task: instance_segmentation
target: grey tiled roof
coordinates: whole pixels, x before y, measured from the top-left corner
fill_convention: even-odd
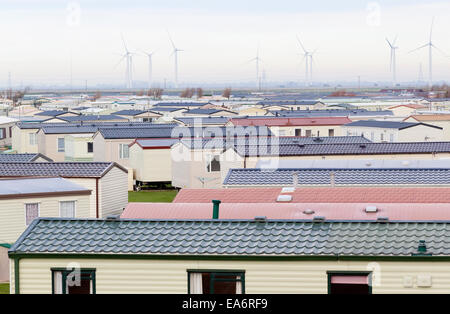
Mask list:
[[[38,163],[34,162],[28,163],[8,163],[0,163],[0,177],[25,177],[29,176],[38,177],[54,177],[58,176],[63,177],[101,177],[113,167],[116,166],[121,167],[112,162],[52,162]]]
[[[253,134],[258,134],[267,135],[272,134],[267,127],[253,127],[249,128],[241,127],[189,127],[174,125],[161,125],[161,127],[145,128],[99,128],[99,131],[105,139],[128,138],[168,138],[191,137],[221,137],[226,136],[227,132],[235,133],[243,136],[247,134],[247,130]]]
[[[292,220],[288,221],[270,220],[263,223],[250,220],[126,220],[113,221],[84,219],[39,218],[34,221],[8,252],[12,254],[17,253],[35,253],[118,254],[164,255],[267,256],[410,256],[418,253],[419,240],[425,240],[427,252],[435,256],[450,256],[450,222],[389,222],[385,223],[333,221],[317,222]]]
[[[182,109],[186,109],[182,107],[152,107],[151,110],[155,112],[171,112],[176,111]]]
[[[263,136],[257,137],[252,137],[224,138],[216,139],[218,138],[183,140],[182,143],[191,148],[221,148],[236,146],[236,149],[244,149],[239,145],[268,146],[273,145],[277,147],[287,145],[310,144],[314,144],[314,145],[326,143],[371,143],[371,141],[361,136],[350,136],[328,137],[267,137]]]
[[[37,116],[57,116],[66,113],[70,113],[72,112],[61,110],[47,110],[49,111],[45,111],[35,114]]]
[[[232,111],[230,111],[224,108],[225,109],[205,109],[198,108],[194,109],[191,109],[185,112],[185,114],[203,114],[208,115],[223,111],[230,112]]]
[[[112,128],[116,129],[121,128],[153,128],[174,127],[178,124],[159,124],[144,122],[108,122],[106,123],[67,123],[55,125],[52,123],[45,123],[40,127],[44,133],[49,134],[60,134],[83,133],[94,133],[100,128]]]
[[[272,111],[273,114],[278,114],[279,116],[300,117],[318,117],[322,116],[326,117],[337,116],[380,116],[393,115],[393,112],[389,110],[377,111],[372,111],[360,109],[349,110],[341,109],[332,109],[328,110],[282,110]]]
[[[136,110],[130,109],[128,110],[122,110],[112,113],[114,115],[128,115],[132,116],[140,114],[145,112],[147,111],[140,110]]]
[[[385,169],[353,169],[349,168],[333,169],[306,169],[302,168],[292,169],[287,168],[277,169],[262,169],[258,168],[236,169],[230,169],[224,181],[224,185],[264,186],[292,186],[294,182],[293,177],[294,173],[298,173],[298,185],[331,185],[331,174],[334,173],[334,181],[336,186],[353,185],[450,185],[450,167],[445,169],[428,168],[414,169],[397,169],[393,168]]]
[[[174,118],[177,120],[187,125],[201,124],[207,125],[210,124],[225,124],[231,119],[228,117],[215,117],[210,116],[206,117],[180,117]]]
[[[79,115],[81,116],[76,116],[58,117],[59,119],[70,122],[89,121],[99,121],[116,120],[120,120],[127,121],[127,119],[116,115]]]
[[[415,126],[422,125],[435,128],[442,129],[441,127],[436,126],[428,124],[422,123],[401,122],[397,121],[386,121],[366,120],[358,120],[360,121],[355,121],[347,124],[343,126],[354,127],[368,127],[381,128],[398,129],[400,130]]]
[[[32,162],[39,158],[42,158],[47,160],[48,161],[52,161],[51,159],[41,154],[37,153],[33,153],[15,154],[0,153],[0,163],[9,162]]]
[[[137,139],[136,142],[137,143],[142,147],[144,148],[157,147],[170,147],[176,143],[180,142],[179,141],[179,139]]]
[[[160,102],[156,104],[155,103],[155,107],[199,107],[208,104],[208,102]]]
[[[293,145],[282,145],[278,147],[273,147],[266,150],[260,150],[256,147],[252,147],[238,150],[241,155],[250,156],[274,156],[309,156],[332,155],[366,155],[389,154],[400,154],[423,153],[427,154],[436,153],[446,153],[450,152],[450,142],[399,142],[395,143],[348,143],[336,144],[332,143],[328,144],[305,144],[301,143]]]

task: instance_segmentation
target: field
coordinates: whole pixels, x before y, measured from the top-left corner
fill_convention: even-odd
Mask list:
[[[0,294],[9,294],[9,288],[10,290],[9,284],[10,283],[0,283]]]
[[[129,202],[172,202],[178,191],[174,190],[141,190],[143,191],[135,192],[128,192],[128,198]]]

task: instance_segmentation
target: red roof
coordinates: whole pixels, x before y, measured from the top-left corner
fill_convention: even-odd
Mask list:
[[[307,188],[301,187],[296,189],[291,193],[281,193],[282,188],[241,188],[219,189],[183,189],[178,193],[173,202],[180,203],[209,203],[214,199],[220,200],[224,203],[272,203],[276,202],[278,195],[283,194],[293,195],[291,203],[358,203],[372,202],[395,203],[450,203],[450,188],[444,187],[412,187],[408,188],[384,187],[325,187]]]
[[[450,220],[450,204],[391,203],[294,203],[289,204],[259,203],[226,203],[220,204],[219,213],[219,219],[253,219],[257,216],[264,216],[268,219],[312,219],[317,216],[324,217],[329,220],[375,220],[379,217],[386,217],[390,220],[429,220]],[[212,219],[213,207],[212,203],[129,203],[120,218],[129,219]],[[376,206],[378,212],[365,212],[366,206]]]
[[[240,118],[236,119],[230,119],[231,123],[236,126],[298,126],[331,125],[341,125],[346,124],[352,122],[348,117],[325,117],[303,118],[288,118],[272,117],[270,118],[258,118],[246,119]]]

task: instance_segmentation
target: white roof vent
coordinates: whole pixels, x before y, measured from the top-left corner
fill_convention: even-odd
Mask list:
[[[277,198],[277,202],[288,202],[292,201],[292,195],[279,195]]]
[[[402,161],[402,165],[405,166],[409,166],[410,164],[410,162],[406,160],[407,161]]]
[[[281,193],[293,193],[295,191],[295,187],[283,187]]]
[[[375,206],[366,206],[365,211],[367,213],[374,213],[378,212],[378,208]]]

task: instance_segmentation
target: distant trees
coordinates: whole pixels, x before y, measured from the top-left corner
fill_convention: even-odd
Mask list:
[[[447,98],[450,96],[450,86],[444,83],[445,84],[439,85],[434,85],[431,87],[431,91],[437,92],[437,91],[441,92],[439,94],[440,97]]]
[[[96,92],[93,97],[94,102],[95,101],[100,98],[101,98],[102,95],[100,91],[96,91]]]
[[[223,97],[229,99],[231,96],[231,88],[227,88],[223,91],[222,96]]]
[[[203,96],[203,89],[201,88],[197,88],[196,91],[197,98],[202,98]]]
[[[349,92],[348,92],[344,89],[333,92],[328,96],[335,97],[353,97],[357,94]]]
[[[26,87],[22,90],[12,91],[14,90],[10,89],[6,90],[6,98],[13,101],[13,106],[20,104],[24,97],[24,95],[31,89],[28,87]]]
[[[186,88],[185,90],[181,92],[180,97],[185,98],[192,98],[196,91],[194,88]]]
[[[152,97],[155,99],[161,99],[164,90],[161,88],[152,88],[147,91],[147,96]]]

